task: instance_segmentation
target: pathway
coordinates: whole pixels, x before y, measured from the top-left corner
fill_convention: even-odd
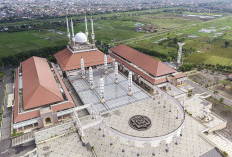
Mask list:
[[[232,107],[232,100],[229,99],[225,97],[218,94],[214,94],[214,92],[206,88],[201,86],[198,84],[194,82],[189,79],[188,79],[185,81],[196,89],[193,90],[194,94],[200,94],[205,92],[206,93],[210,95],[214,98],[218,100],[220,100],[220,98],[224,98],[224,99],[223,103],[227,105],[228,106]]]

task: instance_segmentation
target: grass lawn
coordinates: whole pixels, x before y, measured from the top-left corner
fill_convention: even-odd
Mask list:
[[[14,55],[14,54],[26,51],[33,49],[37,49],[45,47],[52,47],[58,45],[64,44],[65,40],[65,35],[61,35],[54,33],[46,31],[23,31],[25,32],[5,33],[0,33],[0,57]]]
[[[199,62],[207,64],[211,64],[216,65],[216,64],[227,65],[232,65],[232,46],[230,46],[226,48],[224,42],[226,41],[222,39],[222,40],[217,41],[213,44],[207,44],[203,46],[200,50],[200,53],[196,52],[189,55],[185,60],[186,61],[193,63],[199,63]],[[232,41],[231,42],[232,44]]]
[[[2,81],[5,75],[5,73],[4,72],[0,72],[0,83]]]
[[[194,19],[193,19],[185,17],[179,15],[167,14],[160,14],[158,15],[154,15],[156,16],[150,15],[142,16],[137,18],[137,17],[133,19],[143,22],[141,23],[144,23],[151,24],[159,29],[169,29],[179,27],[186,25],[188,25],[199,22],[202,20]]]

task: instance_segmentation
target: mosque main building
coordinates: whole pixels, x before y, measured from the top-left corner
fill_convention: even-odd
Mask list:
[[[80,75],[84,79],[88,69],[90,68],[94,71],[102,68],[106,72],[112,70],[116,64],[121,76],[121,74],[128,75],[131,71],[132,80],[149,91],[149,92],[154,94],[154,86],[165,89],[167,83],[169,82],[175,86],[182,83],[185,78],[183,74],[170,67],[162,62],[140,52],[134,49],[122,44],[112,48],[109,51],[109,55],[107,55],[97,49],[95,45],[95,39],[93,19],[91,19],[91,26],[92,30],[91,35],[92,42],[89,41],[89,35],[87,27],[87,20],[85,16],[85,32],[74,33],[73,20],[69,25],[69,21],[67,18],[67,26],[68,46],[63,50],[55,54],[54,56],[57,61],[57,65],[48,61],[47,59],[38,57],[32,57],[21,63],[19,67],[15,71],[14,106],[13,123],[13,127],[17,132],[31,130],[44,127],[48,125],[54,124],[66,117],[71,117],[71,108],[75,107],[75,104],[69,90],[63,79],[75,75]]]
[[[85,32],[74,33],[73,21],[67,19],[67,28],[68,44],[66,48],[54,55],[57,64],[48,61],[47,59],[34,56],[21,63],[19,67],[15,70],[14,98],[12,131],[25,133],[53,126],[58,123],[63,122],[68,119],[78,119],[78,116],[75,116],[74,111],[81,109],[87,109],[82,116],[89,115],[94,111],[100,114],[131,104],[149,100],[146,104],[150,104],[150,98],[154,95],[161,94],[155,99],[161,99],[160,97],[170,98],[164,91],[173,88],[183,83],[185,79],[185,75],[179,72],[160,61],[153,58],[123,44],[117,46],[110,49],[108,56],[98,49],[95,44],[94,23],[91,17],[91,41],[89,41],[89,35],[87,27],[87,19],[85,16]],[[179,116],[178,127],[173,129],[174,133],[170,134],[170,138],[177,134],[180,135],[181,130],[184,119],[184,114],[183,109],[185,93],[179,93],[177,100],[173,102],[178,104],[175,108]],[[92,109],[85,106],[91,103]],[[80,137],[84,133],[81,130]],[[135,122],[138,117],[135,116]],[[151,122],[146,124],[150,125]]]

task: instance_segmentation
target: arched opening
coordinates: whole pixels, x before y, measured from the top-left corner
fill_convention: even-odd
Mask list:
[[[45,119],[46,125],[52,124],[51,123],[51,119],[52,118],[48,117]]]

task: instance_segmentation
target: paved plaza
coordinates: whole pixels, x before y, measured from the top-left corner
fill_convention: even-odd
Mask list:
[[[178,145],[175,144],[175,138],[169,145],[169,151],[167,152],[165,151],[166,147],[165,142],[162,142],[157,148],[153,148],[147,144],[142,148],[135,147],[133,143],[123,143],[120,139],[116,137],[114,138],[105,132],[105,137],[102,136],[102,130],[99,131],[99,125],[85,130],[85,135],[82,139],[86,142],[89,142],[91,146],[93,146],[97,156],[104,157],[128,157],[137,156],[137,152],[141,152],[141,157],[151,157],[153,152],[155,152],[156,156],[161,157],[198,157],[203,154],[215,148],[201,137],[200,137],[198,133],[207,128],[201,124],[197,121],[191,117],[187,115],[186,117],[185,126],[183,130],[183,136],[178,139]],[[38,151],[38,155],[44,157],[58,157],[62,156],[75,157],[84,157],[93,156],[92,152],[87,150],[87,148],[82,146],[79,136],[76,132],[73,132],[61,137],[55,138],[50,141],[37,145]],[[121,109],[110,112],[112,117],[119,115]],[[120,117],[122,117],[121,121],[129,121],[124,116],[121,111]],[[164,125],[166,127],[169,125],[168,123]],[[121,152],[124,147],[125,152]],[[108,115],[105,119],[109,118]],[[132,108],[131,112],[134,112]],[[115,125],[119,123],[117,121]],[[161,127],[159,131],[162,131]],[[142,135],[143,133],[138,134]],[[112,142],[112,145],[109,143]],[[129,107],[129,105],[125,107]],[[163,129],[165,131],[166,128]],[[159,123],[158,121],[155,122]]]
[[[37,145],[37,149],[38,155],[40,157],[93,157],[93,155],[91,151],[88,151],[86,147],[83,147],[82,142],[81,144],[80,138],[78,134],[74,132],[75,133],[66,134],[66,135],[61,137],[55,138],[47,142],[43,143]]]
[[[78,75],[70,77],[70,81],[72,82],[74,87],[76,91],[80,97],[83,103],[83,104],[87,104],[91,103],[95,105],[99,112],[103,112],[117,108],[131,103],[150,98],[148,97],[150,96],[135,84],[132,85],[132,91],[133,95],[132,96],[128,96],[128,79],[120,74],[118,74],[118,84],[114,83],[115,79],[115,75],[114,75],[113,71],[111,71],[107,74],[103,74],[105,73],[100,69],[96,71],[94,71],[93,77],[94,75],[93,81],[94,79],[94,90],[91,90],[90,88],[88,74],[86,74],[86,79],[80,79],[82,78]],[[102,104],[100,101],[100,91],[99,82],[101,75],[104,79],[105,87],[104,92],[105,90],[105,103]]]
[[[177,117],[177,109],[180,115],[181,111],[177,106],[176,106],[172,104],[166,104],[165,108],[161,103],[159,104],[157,100],[149,99],[132,104],[123,107],[119,109],[112,112],[110,112],[104,115],[101,115],[104,117],[104,121],[107,125],[116,130],[120,132],[131,136],[142,137],[151,137],[162,136],[170,133],[177,129],[181,124],[184,118],[179,115],[178,119],[176,119]],[[151,121],[151,126],[148,130],[142,131],[138,131],[130,127],[129,122],[130,118],[137,115],[140,115],[148,117]],[[171,108],[171,112],[169,112],[170,110],[170,105],[172,105]]]
[[[203,115],[203,107],[205,106],[206,102],[207,101],[205,101],[198,96],[196,95],[193,96],[189,99],[186,100],[185,107],[188,111],[188,112],[192,114],[193,117],[198,118]],[[224,122],[224,120],[214,114],[209,115],[212,117],[212,121],[210,121],[206,123],[207,122],[203,123],[208,127],[211,128],[216,126]]]

